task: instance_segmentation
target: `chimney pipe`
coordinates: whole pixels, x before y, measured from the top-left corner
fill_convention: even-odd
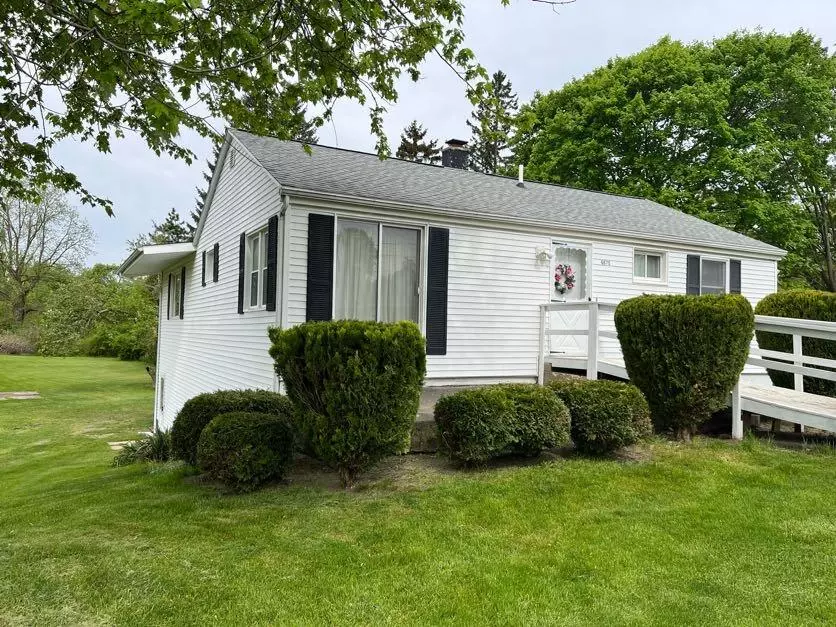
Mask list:
[[[524,186],[524,165],[520,164],[519,166],[518,173],[518,180],[517,187],[523,188]]]
[[[449,167],[460,169],[467,169],[469,158],[469,148],[466,140],[450,139],[446,143],[442,150],[442,166]]]

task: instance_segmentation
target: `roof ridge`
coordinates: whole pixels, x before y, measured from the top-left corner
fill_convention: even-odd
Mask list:
[[[380,158],[378,154],[371,152],[334,146],[318,143],[308,142],[292,139],[282,139],[270,134],[261,135],[242,129],[230,127],[232,131],[245,133],[254,137],[269,138],[278,141],[321,148],[355,154]],[[605,195],[620,198],[625,198],[656,202],[646,197],[594,189],[534,179],[523,180],[523,182],[571,190]],[[386,156],[383,160],[391,160],[417,166],[425,166],[449,171],[462,172],[494,178],[515,181],[515,177],[509,175],[493,174],[459,168],[449,167],[437,164],[418,162],[393,156]]]

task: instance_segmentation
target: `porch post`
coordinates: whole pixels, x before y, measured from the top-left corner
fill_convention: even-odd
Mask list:
[[[597,301],[590,301],[589,305],[588,326],[588,350],[587,379],[595,381],[598,377],[598,357],[599,335],[599,305]]]
[[[540,313],[539,334],[537,364],[538,371],[537,378],[538,384],[543,385],[544,381],[544,371],[545,363],[544,354],[545,332],[545,322],[547,305],[540,305]]]
[[[796,333],[792,335],[793,347],[794,365],[799,366],[804,366],[803,355],[803,348],[802,335]],[[803,375],[799,373],[794,373],[794,390],[803,392],[804,388],[803,383]],[[804,425],[796,425],[796,432],[804,433],[805,429]]]
[[[736,440],[741,440],[743,436],[743,429],[740,394],[740,381],[738,380],[732,391],[732,438]]]

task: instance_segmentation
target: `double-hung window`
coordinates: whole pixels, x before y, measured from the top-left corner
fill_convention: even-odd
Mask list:
[[[664,254],[655,252],[636,250],[634,253],[634,260],[633,273],[634,279],[645,281],[662,281],[664,278],[664,265],[665,261]]]
[[[263,229],[247,237],[246,264],[247,288],[246,301],[250,308],[260,308],[265,306],[267,301],[267,244],[268,240],[267,229]]]
[[[703,258],[701,261],[700,286],[700,294],[722,294],[727,292],[727,263],[724,261]]]
[[[334,318],[341,319],[375,320],[386,322],[409,320],[419,323],[421,262],[421,229],[386,225],[378,222],[338,219],[337,226],[335,265],[335,291]]]

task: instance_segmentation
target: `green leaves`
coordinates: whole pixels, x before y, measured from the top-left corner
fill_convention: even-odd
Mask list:
[[[141,136],[153,151],[190,161],[195,156],[179,142],[181,131],[188,128],[204,136],[216,135],[216,122],[286,139],[293,138],[301,102],[313,105],[325,112],[313,119],[317,127],[325,122],[336,99],[349,98],[368,105],[372,133],[377,136],[380,154],[389,152],[381,122],[388,104],[397,100],[396,82],[404,71],[415,81],[428,54],[438,54],[466,81],[473,83],[486,75],[463,44],[463,10],[459,0],[401,0],[391,3],[363,0],[335,3],[330,0],[271,2],[260,0],[123,0],[117,3],[56,1],[48,3],[8,0],[0,17],[0,190],[22,198],[29,193],[24,177],[40,185],[48,183],[79,194],[84,201],[111,210],[110,202],[87,192],[81,181],[52,161],[49,150],[56,138],[72,137],[91,142],[101,151],[108,151],[111,138],[129,130]]]
[[[788,250],[787,258],[781,263],[782,279],[795,279],[836,289],[836,270],[832,266],[836,224],[832,217],[836,147],[836,60],[809,34],[800,32],[787,36],[770,33],[735,33],[713,42],[687,45],[665,38],[638,54],[616,60],[559,90],[535,96],[519,113],[513,145],[516,162],[526,164],[532,178],[594,189],[644,196]]]

